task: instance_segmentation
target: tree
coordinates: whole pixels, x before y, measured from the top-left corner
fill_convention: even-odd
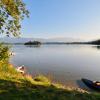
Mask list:
[[[28,10],[27,10],[25,5],[22,0],[0,0],[0,31],[1,35],[2,33],[7,35],[8,36],[12,35],[15,36],[19,36],[20,32],[21,25],[20,21],[24,19],[24,17],[29,17],[29,13]]]

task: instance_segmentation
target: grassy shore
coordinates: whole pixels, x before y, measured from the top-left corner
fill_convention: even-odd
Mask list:
[[[23,75],[17,72],[16,71],[12,65],[8,64],[9,65],[2,63],[4,62],[0,62],[0,100],[100,100],[100,95],[99,93],[95,93],[91,94],[92,93],[86,93],[85,91],[85,93],[75,90],[66,88],[63,86],[59,84],[55,84],[50,81],[49,79],[44,76],[40,75],[36,77],[33,78],[29,75],[27,75],[23,76]]]

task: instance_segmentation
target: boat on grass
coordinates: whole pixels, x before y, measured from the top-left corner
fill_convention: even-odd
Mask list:
[[[94,81],[82,78],[82,80],[85,84],[86,85],[90,88],[95,90],[100,91],[100,82],[98,81]]]

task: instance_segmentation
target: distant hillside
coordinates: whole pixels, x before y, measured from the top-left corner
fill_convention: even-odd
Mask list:
[[[58,37],[56,38],[51,38],[47,39],[47,42],[82,42],[83,40],[77,38],[73,38],[67,37],[69,38],[65,37],[60,37],[62,38]]]
[[[88,42],[90,44],[100,45],[100,39],[96,40]]]
[[[23,44],[29,41],[37,41],[35,40],[40,41],[45,41],[43,39],[37,38],[12,38],[6,37],[8,38],[0,38],[0,42],[9,43],[23,43]]]
[[[80,42],[81,40],[80,39],[68,38],[50,38],[46,39],[38,38],[13,38],[7,37],[5,38],[0,38],[0,42],[11,43],[25,43],[29,41],[39,41],[43,43],[50,42]]]

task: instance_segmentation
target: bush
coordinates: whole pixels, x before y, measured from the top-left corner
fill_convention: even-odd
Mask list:
[[[5,45],[2,43],[0,43],[0,62],[4,61],[5,63],[5,61],[8,62],[9,60],[9,47]]]

